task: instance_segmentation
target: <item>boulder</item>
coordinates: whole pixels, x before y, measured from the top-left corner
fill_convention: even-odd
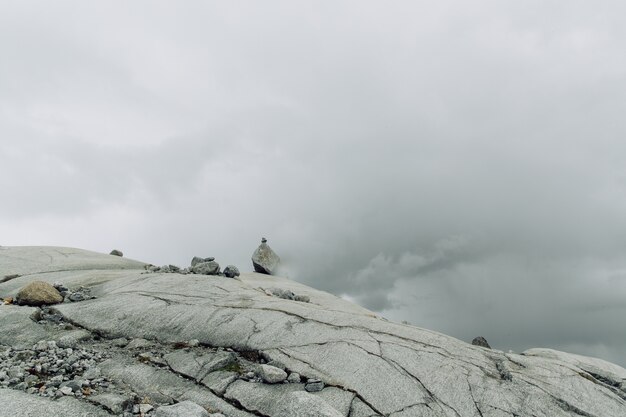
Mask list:
[[[123,252],[119,250],[115,249],[113,249],[110,253],[110,255],[116,256],[123,257]]]
[[[223,272],[226,277],[230,278],[234,278],[240,276],[240,272],[237,267],[232,265],[228,265],[224,270]]]
[[[220,267],[218,263],[214,261],[209,261],[205,262],[196,263],[191,269],[191,271],[196,274],[209,275],[219,275]]]
[[[475,338],[474,338],[471,343],[472,345],[484,347],[490,349],[492,349],[491,348],[487,341],[484,337],[480,336],[479,336]]]
[[[209,413],[203,408],[199,405],[191,401],[183,401],[177,404],[169,406],[161,406],[156,410],[155,417],[208,417]]]
[[[33,281],[25,286],[17,293],[16,298],[17,304],[22,305],[39,306],[44,305],[57,304],[62,302],[63,298],[57,289],[56,289],[49,283],[41,281]]]
[[[261,243],[255,251],[252,256],[252,261],[254,269],[257,272],[271,275],[275,272],[277,267],[280,262],[280,258],[278,256],[267,244],[267,240],[263,237]]]

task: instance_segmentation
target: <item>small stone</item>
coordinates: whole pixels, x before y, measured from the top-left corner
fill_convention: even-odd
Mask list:
[[[39,341],[32,349],[38,352],[43,352],[48,350],[48,345],[46,341]]]
[[[281,382],[287,379],[287,373],[283,370],[279,368],[269,365],[260,365],[257,372],[260,378],[264,381],[272,384]]]
[[[70,380],[72,381],[68,381],[61,383],[60,388],[61,389],[68,387],[73,392],[78,392],[81,390],[82,386],[82,381],[78,380]]]
[[[188,341],[187,344],[190,347],[195,347],[199,346],[199,340],[197,339],[192,339]]]
[[[289,383],[299,383],[301,382],[301,378],[299,373],[294,372],[290,374],[289,375],[287,379]]]
[[[186,400],[173,405],[167,406],[161,406],[156,410],[155,417],[209,417],[209,413],[205,409],[199,405],[191,401]]]
[[[129,342],[128,339],[121,337],[123,338],[118,338],[111,340],[111,343],[115,346],[119,347],[123,347],[127,346]]]
[[[209,275],[218,275],[220,268],[218,263],[214,261],[204,262],[198,263],[194,266],[190,269],[196,274]]]
[[[123,252],[119,251],[121,250],[113,249],[110,253],[110,255],[121,257],[123,257]]]
[[[101,372],[100,368],[96,367],[90,367],[92,368],[88,368],[83,374],[82,377],[86,379],[91,380],[98,378],[101,374]]]
[[[310,297],[305,295],[296,295],[294,299],[296,301],[308,303],[310,302]]]
[[[57,289],[56,289],[49,283],[41,281],[33,281],[20,289],[16,296],[16,300],[19,305],[40,306],[61,303],[63,298]]]
[[[71,302],[76,302],[83,301],[89,298],[91,298],[85,294],[81,292],[72,292],[68,297]]]
[[[237,267],[232,265],[228,265],[224,270],[224,276],[225,276],[229,278],[234,278],[240,276],[240,272],[238,268]]]
[[[58,394],[59,392],[63,395],[67,395],[66,396],[72,395],[72,390],[70,387],[66,386],[60,388],[59,389],[57,392]]]
[[[144,415],[145,414],[152,410],[154,408],[151,404],[143,403],[144,404],[139,404],[139,410],[140,414]]]
[[[308,383],[305,385],[305,390],[308,392],[317,392],[322,391],[325,385],[322,381],[315,379],[310,379],[306,382]]]

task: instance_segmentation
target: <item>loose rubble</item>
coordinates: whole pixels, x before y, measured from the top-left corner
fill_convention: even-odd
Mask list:
[[[310,302],[310,297],[303,295],[295,295],[292,291],[273,287],[268,289],[264,291],[269,295],[284,299],[302,302],[306,302],[306,303]]]
[[[185,275],[190,274],[221,276],[232,278],[240,276],[239,269],[233,265],[229,265],[221,272],[219,262],[216,262],[214,257],[207,257],[205,258],[194,256],[191,261],[191,265],[185,268],[181,268],[175,265],[168,264],[170,265],[157,266],[149,264],[144,267],[148,272],[157,273],[177,273]]]
[[[80,398],[85,397],[110,386],[110,382],[107,378],[101,377],[96,367],[98,363],[109,357],[106,353],[92,350],[88,348],[62,348],[54,341],[41,340],[29,349],[20,350],[9,347],[0,353],[0,386],[24,391],[28,393],[45,397],[74,396]]]

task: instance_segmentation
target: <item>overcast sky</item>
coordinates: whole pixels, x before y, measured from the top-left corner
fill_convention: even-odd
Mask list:
[[[626,31],[623,21],[626,9],[623,1],[292,1],[56,1],[0,0],[0,227],[1,245],[61,245],[106,252],[118,247],[126,256],[153,263],[188,265],[192,256],[215,256],[220,263],[251,270],[250,256],[263,235],[283,260],[283,272],[291,278],[353,300],[393,320],[403,320],[468,341],[481,334],[497,349],[520,351],[534,346],[598,356],[626,366]]]

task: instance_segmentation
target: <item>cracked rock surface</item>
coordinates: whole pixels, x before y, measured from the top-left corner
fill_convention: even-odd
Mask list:
[[[171,273],[146,273],[144,262],[76,249],[45,247],[0,247],[0,298],[14,297],[21,287],[33,281],[62,282],[69,287],[87,287],[96,298],[42,308],[0,304],[0,352],[9,369],[0,368],[0,415],[55,415],[86,415],[155,416],[159,408],[191,400],[210,415],[232,417],[304,415],[359,417],[381,416],[520,417],[626,417],[626,369],[601,360],[544,349],[533,349],[517,355],[475,346],[438,333],[408,325],[389,322],[354,304],[287,279],[258,273],[241,273],[239,281],[218,276]],[[275,287],[308,297],[308,303],[268,295]],[[86,354],[76,369],[65,369],[65,361],[74,351]],[[42,340],[58,358],[47,357]],[[318,390],[305,389],[313,383]],[[34,368],[46,363],[47,369]]]

